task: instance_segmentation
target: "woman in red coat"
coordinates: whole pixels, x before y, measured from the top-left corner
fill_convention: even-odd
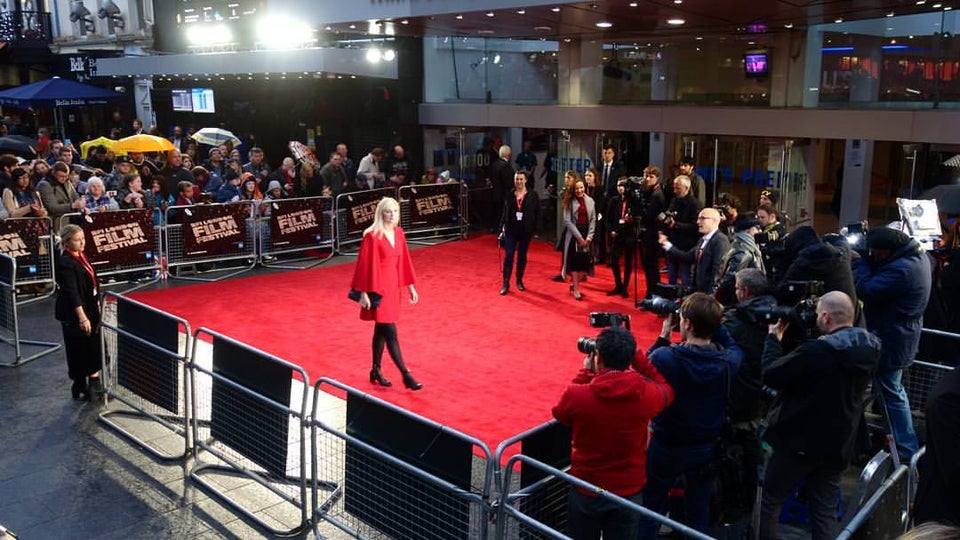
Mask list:
[[[377,206],[373,224],[365,230],[351,288],[361,292],[359,301],[361,309],[360,319],[375,321],[372,345],[373,357],[370,382],[389,387],[392,383],[381,374],[381,362],[384,345],[403,376],[403,385],[412,390],[419,390],[423,386],[416,381],[404,364],[396,331],[396,321],[400,314],[401,287],[406,286],[409,291],[411,304],[416,304],[419,300],[415,285],[415,275],[403,231],[398,225],[400,214],[398,201],[391,198],[383,198]],[[382,297],[378,306],[372,307],[369,293],[375,293]]]

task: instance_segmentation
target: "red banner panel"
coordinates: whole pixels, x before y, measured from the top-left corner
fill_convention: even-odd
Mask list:
[[[99,212],[91,213],[82,217],[81,225],[83,229],[86,243],[84,252],[93,267],[122,266],[148,266],[153,264],[155,255],[153,213],[150,209]]]
[[[244,204],[205,204],[191,207],[183,211],[182,229],[184,256],[195,256],[199,255],[216,256],[236,253],[243,250],[246,236],[246,222],[250,213],[249,206]]]

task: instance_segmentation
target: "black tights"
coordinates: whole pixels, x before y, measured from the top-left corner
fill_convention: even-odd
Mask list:
[[[381,365],[383,350],[385,345],[391,357],[399,370],[404,374],[408,372],[403,360],[397,335],[396,323],[383,323],[377,322],[374,327],[374,331],[372,344],[373,356],[373,369],[379,372]]]

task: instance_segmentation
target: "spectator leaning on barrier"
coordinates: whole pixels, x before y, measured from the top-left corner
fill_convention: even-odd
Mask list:
[[[646,455],[648,424],[673,400],[673,391],[660,374],[637,348],[635,338],[622,326],[603,329],[596,340],[596,355],[588,358],[583,369],[579,372],[553,409],[553,416],[572,431],[571,475],[639,504],[641,491],[646,481]],[[631,539],[637,535],[638,515],[619,505],[572,486],[569,495],[568,533],[577,540],[606,538]]]
[[[855,252],[851,253],[857,292],[864,305],[867,328],[879,337],[883,345],[877,378],[897,448],[902,458],[909,460],[919,447],[913,424],[907,395],[901,383],[902,371],[912,363],[918,349],[924,314],[931,291],[931,269],[928,257],[917,241],[897,230],[887,228],[871,229],[866,236],[867,252],[865,256]]]
[[[659,337],[648,353],[651,361],[675,392],[675,401],[653,423],[653,433],[648,450],[647,469],[647,484],[643,492],[643,502],[649,509],[664,514],[667,509],[668,493],[678,477],[685,477],[685,524],[702,532],[708,531],[713,479],[712,464],[717,451],[717,441],[724,425],[726,410],[734,380],[743,361],[743,352],[721,325],[723,307],[711,296],[698,292],[685,297],[679,311],[679,326],[682,343],[670,345],[669,337],[676,315],[672,315],[665,320]],[[640,538],[649,540],[657,538],[659,522],[641,518]]]
[[[956,504],[960,497],[960,461],[956,460],[960,452],[960,370],[956,369],[945,375],[929,394],[926,406],[926,451],[919,463],[919,482],[915,504],[915,522],[920,523],[935,521],[951,523],[960,523],[960,504]]]
[[[84,197],[85,204],[84,213],[111,211],[118,210],[120,205],[109,195],[106,192],[103,180],[98,177],[90,177],[87,182],[88,190]]]
[[[47,212],[40,202],[38,196],[31,186],[30,174],[21,169],[15,169],[12,174],[12,185],[2,190],[3,210],[7,212],[8,216],[13,218],[34,217],[41,218],[47,216]]]
[[[54,163],[48,177],[40,182],[37,186],[42,204],[48,211],[56,226],[56,221],[63,215],[78,211],[86,205],[69,180],[70,172],[69,166],[65,163],[59,161]]]
[[[861,328],[853,327],[854,307],[850,297],[838,290],[823,294],[816,305],[817,326],[822,335],[817,339],[805,340],[790,353],[783,355],[781,341],[788,324],[782,320],[769,326],[762,359],[763,383],[780,392],[769,414],[764,440],[774,449],[765,472],[761,506],[760,539],[776,539],[777,525],[783,503],[801,479],[805,481],[805,489],[814,539],[834,538],[835,516],[841,475],[852,459],[865,390],[876,370],[880,352],[880,339]]]

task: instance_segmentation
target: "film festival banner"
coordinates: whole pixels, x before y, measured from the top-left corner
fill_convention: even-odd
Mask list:
[[[86,244],[84,252],[93,267],[134,266],[148,266],[154,264],[154,243],[153,212],[147,209],[106,212],[96,212],[83,216],[82,223]]]
[[[273,248],[294,246],[317,245],[323,241],[323,199],[314,198],[312,199],[292,199],[280,201],[265,201],[264,204],[273,204],[269,220],[270,234],[270,242]]]
[[[37,276],[39,263],[41,255],[47,255],[45,246],[41,244],[40,235],[49,234],[46,220],[32,219],[9,219],[0,221],[0,252],[16,259],[18,281],[26,281]]]
[[[359,236],[368,227],[373,223],[377,205],[384,196],[395,196],[394,190],[367,190],[354,192],[341,196],[338,200],[338,204],[343,204],[345,211],[346,234]]]
[[[184,218],[182,227],[184,256],[216,256],[235,253],[243,251],[246,237],[246,222],[250,212],[249,206],[245,204],[204,204],[191,207],[189,212],[184,211]]]
[[[411,187],[409,192],[410,223],[404,225],[407,227],[425,225],[439,226],[456,224],[458,216],[457,210],[460,191],[460,184],[456,183],[428,185]]]

